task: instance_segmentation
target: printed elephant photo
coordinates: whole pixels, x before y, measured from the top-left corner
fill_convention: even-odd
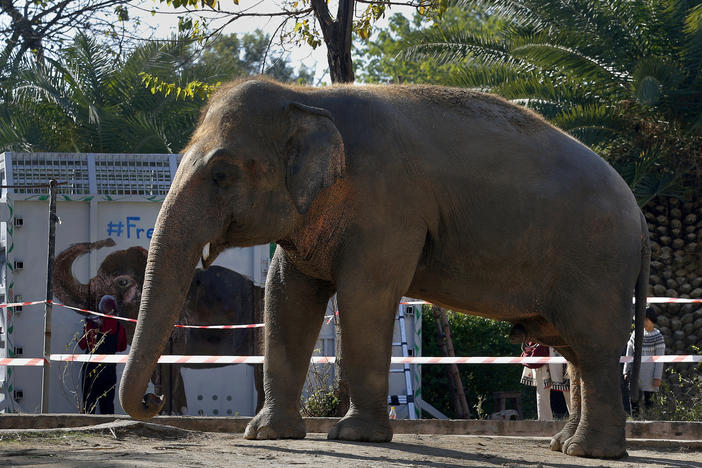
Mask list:
[[[640,346],[648,281],[650,253],[646,222],[629,187],[611,166],[585,146],[526,109],[495,96],[468,90],[434,86],[336,86],[316,88],[282,84],[259,77],[222,85],[211,98],[187,147],[157,220],[149,252],[138,324],[120,388],[121,405],[135,419],[146,420],[158,413],[163,402],[155,394],[145,394],[149,378],[179,316],[196,264],[209,265],[224,248],[277,242],[265,289],[265,403],[244,432],[247,439],[304,438],[306,430],[298,409],[301,391],[329,298],[336,292],[342,336],[344,367],[349,382],[350,410],[328,433],[330,440],[389,441],[393,437],[387,409],[388,378],[395,311],[402,296],[419,298],[449,309],[513,323],[512,336],[552,346],[572,364],[572,413],[565,427],[551,440],[551,448],[571,455],[607,458],[625,456],[625,414],[620,393],[619,358],[629,335],[633,315],[636,319],[636,340]]]
[[[75,260],[91,251],[116,245],[113,239],[108,238],[93,243],[87,242],[76,243],[61,251],[55,258],[53,274],[54,295],[66,305],[97,311],[100,300],[103,296],[110,295],[116,299],[119,316],[137,319],[148,251],[138,245],[110,253],[99,266],[96,275],[85,284],[80,282],[74,275],[72,270]],[[132,342],[135,327],[134,323],[124,321],[124,325],[127,333],[128,343]]]
[[[136,246],[110,253],[101,264],[96,275],[85,285],[75,278],[72,269],[75,260],[92,250],[115,246],[114,240],[110,238],[91,243],[85,242],[72,245],[57,255],[53,274],[54,294],[64,304],[96,311],[101,297],[108,295],[114,296],[117,303],[117,315],[128,318],[137,319],[147,257],[147,252],[144,248]],[[196,325],[249,324],[263,322],[263,288],[254,285],[252,281],[233,270],[219,266],[211,266],[206,269],[195,269],[184,304],[181,308],[178,323]],[[239,330],[203,330],[183,328],[174,328],[169,343],[168,354],[191,355],[263,355],[263,333],[260,328]],[[180,371],[181,367],[197,368],[218,367],[223,365],[187,364],[157,365],[150,379],[158,392],[164,395],[164,406],[162,412],[166,414],[185,414],[187,401],[183,379]],[[254,379],[258,396],[257,411],[262,407],[264,395],[263,386],[263,370],[261,365],[254,365]],[[124,321],[128,344],[132,344],[135,326],[133,322]]]

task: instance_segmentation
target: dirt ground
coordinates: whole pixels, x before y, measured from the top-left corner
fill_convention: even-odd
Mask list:
[[[116,422],[86,430],[0,431],[0,467],[102,467],[200,467],[259,466],[274,467],[291,465],[361,467],[371,466],[470,467],[570,467],[591,466],[626,467],[702,467],[702,450],[686,448],[676,445],[666,448],[646,448],[639,442],[629,447],[629,456],[621,461],[574,458],[548,450],[548,439],[542,438],[397,434],[391,443],[376,444],[328,441],[325,434],[310,434],[303,440],[252,441],[244,440],[241,434],[229,434],[189,431],[151,424],[131,422]]]

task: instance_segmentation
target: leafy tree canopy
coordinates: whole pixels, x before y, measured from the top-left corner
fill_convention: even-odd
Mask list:
[[[447,84],[457,83],[462,69],[468,65],[468,59],[464,58],[448,63],[442,63],[437,59],[428,56],[417,59],[409,59],[402,56],[402,52],[410,45],[422,39],[426,31],[434,31],[447,27],[466,30],[481,31],[485,34],[495,34],[500,26],[498,17],[488,15],[479,9],[467,8],[458,8],[454,6],[441,13],[441,17],[430,17],[417,13],[410,19],[398,13],[390,17],[388,27],[379,31],[375,37],[366,42],[358,44],[356,68],[360,80],[369,83],[424,83]]]
[[[135,37],[135,28],[140,27],[138,20],[130,19],[127,7],[130,0],[0,0],[0,44],[4,44],[0,50],[0,70],[5,70],[8,64],[15,67],[29,54],[42,63],[45,56],[54,57],[65,47],[72,43],[76,29],[93,34],[111,44],[117,52],[121,50],[125,43]]]
[[[497,17],[504,26],[495,34],[486,34],[484,30],[459,28],[448,25],[425,30],[421,40],[407,48],[405,58],[433,58],[441,63],[468,63],[462,70],[459,83],[464,86],[488,90],[536,109],[560,127],[589,144],[614,165],[629,183],[642,204],[656,196],[699,189],[702,179],[702,1],[592,0],[527,0],[520,2],[508,0],[465,0],[456,3],[463,8],[480,8]]]
[[[43,63],[36,60],[24,61],[21,69],[0,86],[0,151],[71,151],[94,152],[177,152],[184,147],[197,122],[199,110],[204,103],[205,93],[192,83],[215,83],[251,73],[263,63],[268,38],[259,31],[242,36],[224,36],[201,53],[193,47],[190,41],[182,38],[145,44],[123,56],[114,56],[111,49],[87,34],[79,33],[71,46],[62,50],[56,59],[48,58]],[[308,81],[310,74],[296,74],[286,61],[278,60],[267,71],[283,81]],[[165,83],[173,87],[171,92],[157,93],[158,86]],[[144,86],[150,77],[159,77],[160,81]]]
[[[351,52],[354,33],[361,40],[366,40],[370,37],[375,22],[384,17],[390,6],[403,6],[415,8],[418,13],[429,17],[440,16],[447,8],[449,0],[338,0],[336,12],[332,11],[329,2],[325,0],[281,0],[267,4],[249,2],[210,0],[158,0],[159,3],[186,11],[179,23],[181,30],[191,33],[193,37],[203,41],[220,33],[228,25],[243,18],[260,17],[267,17],[277,22],[276,35],[280,45],[308,46],[314,49],[323,44],[327,47],[327,58],[332,82],[354,82],[353,66]]]
[[[312,83],[314,71],[302,65],[298,71],[294,70],[282,55],[273,55],[269,48],[271,38],[260,30],[256,31],[239,36],[235,34],[223,35],[218,37],[207,45],[193,65],[193,72],[200,68],[216,70],[216,77],[218,81],[229,80],[235,77],[248,75],[265,74],[284,82],[291,82]]]

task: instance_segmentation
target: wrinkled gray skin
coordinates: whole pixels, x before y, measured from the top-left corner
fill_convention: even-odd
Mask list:
[[[157,413],[161,402],[153,394],[143,396],[155,362],[163,349],[202,251],[206,265],[224,248],[278,242],[265,291],[265,405],[246,428],[245,438],[302,438],[306,432],[298,410],[300,393],[328,300],[336,291],[342,331],[343,351],[351,401],[349,412],[328,433],[330,439],[388,441],[392,436],[386,405],[394,314],[402,295],[420,298],[452,309],[514,323],[513,335],[553,346],[574,364],[573,413],[566,427],[552,439],[552,449],[579,456],[618,457],[625,455],[625,415],[620,398],[618,357],[628,337],[632,314],[632,293],[636,290],[637,317],[642,317],[648,278],[649,251],[646,225],[632,193],[615,171],[597,155],[532,113],[493,96],[458,89],[424,86],[337,86],[317,89],[290,87],[259,79],[225,85],[213,96],[187,149],[157,220],[149,255],[138,326],[120,389],[121,406],[135,419],[148,419]]]
[[[251,280],[234,271],[224,267],[213,265],[206,269],[196,269],[178,323],[196,325],[231,325],[261,323],[263,319],[263,288],[255,286]],[[230,330],[175,328],[165,350],[167,354],[178,355],[261,355],[263,351],[263,334],[260,328]],[[188,405],[180,367],[197,368],[221,367],[223,364],[167,364],[157,366],[157,370],[151,378],[158,394],[165,390],[163,411],[167,414],[184,414]],[[254,365],[254,381],[258,393],[257,410],[262,409],[264,398],[262,365]]]

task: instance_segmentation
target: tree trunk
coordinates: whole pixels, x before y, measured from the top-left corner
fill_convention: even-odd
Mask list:
[[[353,19],[355,0],[339,0],[336,20],[331,18],[326,0],[312,0],[311,4],[316,18],[320,24],[327,49],[327,57],[332,83],[352,83],[354,79],[354,73],[351,55]]]
[[[20,51],[16,53],[13,68],[19,64],[19,61],[27,50],[31,50],[39,64],[44,64],[44,49],[41,35],[32,23],[32,18],[26,17],[20,9],[16,7],[12,1],[8,0],[0,0],[0,10],[5,12],[11,19],[11,27],[13,31],[13,38],[16,40],[21,37]],[[3,54],[9,59],[12,50],[6,48]],[[10,40],[7,46],[13,46],[12,42],[19,42]]]
[[[456,364],[451,364],[446,367],[449,377],[450,387],[454,409],[460,419],[466,419],[470,418],[470,411],[465,396],[465,394],[459,372]],[[450,329],[445,310],[436,306],[432,306],[432,312],[437,324],[437,333],[443,354],[450,357],[454,357],[455,355],[450,334]]]

